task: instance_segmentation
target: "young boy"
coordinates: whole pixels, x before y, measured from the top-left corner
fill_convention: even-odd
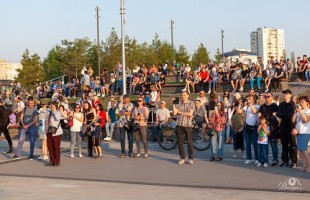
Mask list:
[[[270,129],[267,123],[267,121],[266,116],[261,116],[260,119],[260,123],[258,127],[258,139],[257,143],[258,149],[258,157],[259,163],[255,166],[260,167],[263,165],[264,168],[268,167],[268,137],[270,133]]]
[[[101,141],[101,133],[100,135],[101,130],[100,126],[101,122],[101,120],[99,117],[94,124],[94,126],[91,126],[92,135],[93,139],[93,144],[95,151],[95,152],[97,155],[98,156],[94,157],[95,159],[99,158],[103,158],[102,155],[101,144],[100,139]]]

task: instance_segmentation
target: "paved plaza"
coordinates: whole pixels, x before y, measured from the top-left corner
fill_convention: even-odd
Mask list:
[[[165,151],[158,148],[156,144],[150,144],[149,159],[139,158],[129,158],[119,159],[119,143],[102,143],[104,159],[78,158],[70,159],[68,150],[69,142],[62,142],[62,148],[61,167],[45,167],[44,165],[47,161],[21,159],[16,161],[6,161],[9,157],[5,153],[7,146],[5,141],[0,141],[0,196],[4,199],[32,199],[36,197],[47,199],[85,199],[91,197],[95,199],[101,199],[105,197],[112,199],[170,199],[174,198],[183,199],[260,199],[266,198],[297,199],[305,199],[310,197],[310,173],[300,172],[299,168],[295,169],[275,167],[258,168],[253,164],[245,165],[241,159],[231,159],[232,145],[225,145],[224,162],[209,162],[210,151],[200,152],[194,151],[195,161],[194,165],[177,165],[178,155],[177,150]],[[24,146],[24,155],[27,156],[30,142],[26,142]],[[39,153],[40,149],[36,148],[35,152]],[[15,139],[14,146],[18,143]],[[83,154],[86,155],[86,149]]]

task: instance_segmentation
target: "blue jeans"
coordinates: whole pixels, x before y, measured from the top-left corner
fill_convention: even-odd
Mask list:
[[[257,144],[258,150],[258,158],[259,162],[263,164],[266,163],[268,164],[268,144]]]
[[[255,160],[258,160],[257,142],[258,136],[257,131],[257,127],[256,125],[254,129],[249,132],[247,132],[246,128],[244,128],[243,133],[244,133],[244,137],[246,148],[247,156],[247,160],[251,160],[252,159],[251,146],[252,144],[254,149]]]
[[[274,162],[279,162],[278,157],[278,148],[277,139],[269,139],[269,143],[271,147],[272,151],[273,159]]]
[[[208,86],[209,84],[209,91],[211,91],[211,86],[213,83],[213,91],[215,91],[217,80],[218,79],[214,79],[214,80],[209,81]]]
[[[258,77],[255,79],[251,79],[250,82],[250,86],[252,90],[254,87],[254,82],[256,79],[258,89],[260,89],[260,84],[262,83],[260,83],[262,79],[262,77]]]
[[[225,129],[220,132],[218,132],[213,136],[211,138],[211,157],[216,157],[215,155],[216,151],[217,150],[218,150],[217,153],[217,157],[222,157],[223,157],[224,147],[224,141],[223,139],[225,135]]]
[[[310,78],[310,71],[306,71],[305,74],[306,79],[309,80]]]
[[[30,144],[30,156],[33,156],[35,144],[36,136],[36,128],[35,126],[31,126],[33,127],[29,127],[26,131],[26,129],[21,129],[20,137],[19,140],[18,145],[16,150],[15,155],[20,156],[21,151],[23,146],[23,144],[26,138],[26,136],[28,136]]]

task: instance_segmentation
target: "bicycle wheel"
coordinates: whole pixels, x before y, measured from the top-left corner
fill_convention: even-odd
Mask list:
[[[198,129],[193,129],[192,134],[193,148],[199,151],[205,151],[209,149],[210,147],[210,138],[205,131],[205,133],[203,133]]]
[[[174,149],[177,145],[177,138],[176,134],[175,129],[165,129],[160,131],[159,131],[157,140],[160,147],[165,150],[170,150]]]

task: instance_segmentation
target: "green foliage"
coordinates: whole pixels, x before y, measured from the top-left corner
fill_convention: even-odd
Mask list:
[[[201,43],[200,44],[198,48],[194,53],[192,60],[192,66],[195,67],[202,63],[204,64],[208,64],[209,60],[209,52],[208,52],[206,47]]]
[[[37,79],[42,80],[45,78],[44,75],[45,74],[38,54],[34,54],[30,56],[29,50],[27,49],[26,49],[22,56],[21,64],[23,65],[22,69],[17,69],[18,75],[16,79],[17,80],[28,90],[31,89],[35,89]]]
[[[295,55],[293,51],[291,53],[291,61],[295,69],[296,65]]]
[[[218,47],[216,53],[214,57],[214,62],[217,64],[221,63],[222,59],[222,55],[219,49]]]
[[[39,69],[34,72],[39,72],[40,76],[39,76],[42,81],[50,80],[63,75],[67,75],[67,78],[71,79],[76,77],[80,79],[81,75],[80,72],[83,66],[92,67],[95,76],[98,76],[98,45],[96,41],[91,41],[87,38],[77,38],[72,41],[66,40],[62,40],[60,44],[55,45],[48,53],[42,64],[38,55],[36,54],[29,56],[29,50],[25,51],[22,61],[25,66],[35,66]],[[125,38],[126,66],[132,69],[138,64],[140,65],[145,64],[148,68],[154,64],[158,66],[164,64],[165,62],[172,63],[172,52],[174,53],[176,62],[179,63],[187,63],[194,67],[201,63],[207,64],[209,60],[209,53],[204,45],[201,43],[190,61],[190,56],[185,46],[181,44],[178,49],[173,49],[169,42],[160,39],[159,34],[156,33],[151,43],[150,44],[146,42],[140,43],[134,38],[134,39],[129,38],[128,36]],[[100,41],[100,58],[101,72],[105,67],[111,72],[115,70],[115,66],[117,63],[121,63],[122,55],[122,50],[121,39],[113,27],[109,36],[105,41]],[[36,79],[36,78],[33,79],[35,73],[26,73],[22,70],[20,70],[18,78],[23,84],[32,87]]]

